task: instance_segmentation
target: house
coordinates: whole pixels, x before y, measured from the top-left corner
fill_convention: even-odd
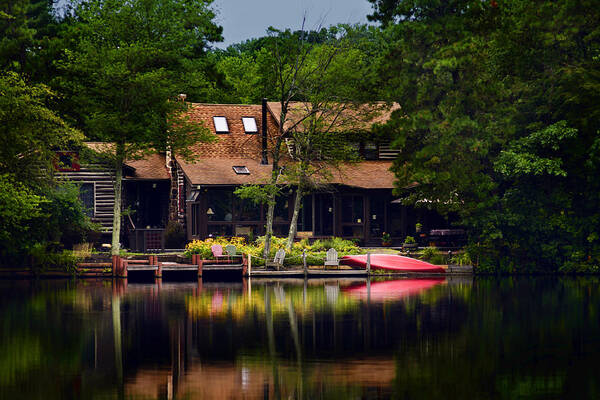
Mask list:
[[[190,103],[189,115],[192,120],[203,123],[218,138],[214,142],[197,144],[192,150],[195,156],[193,162],[168,152],[152,154],[140,160],[127,161],[123,167],[123,206],[126,211],[123,221],[123,245],[141,251],[164,248],[164,230],[168,221],[177,219],[185,228],[188,240],[220,236],[244,236],[253,238],[264,234],[267,205],[256,205],[235,195],[234,190],[241,185],[267,183],[271,175],[270,153],[278,130],[280,110],[278,104],[264,102],[260,105],[213,104]],[[356,240],[365,245],[380,245],[383,232],[389,232],[397,245],[408,235],[414,235],[416,222],[420,222],[427,228],[441,228],[447,225],[441,217],[434,213],[403,206],[392,194],[395,178],[390,168],[397,153],[386,142],[369,140],[368,134],[355,144],[363,159],[359,162],[342,164],[331,170],[326,183],[316,191],[304,197],[298,221],[298,236],[316,239],[336,236]],[[72,162],[61,162],[60,172],[64,177],[81,184],[82,199],[93,221],[100,223],[106,236],[111,233],[114,198],[111,168],[105,164],[79,165],[76,154],[61,151],[58,158],[71,158]],[[278,196],[273,225],[275,236],[287,236],[293,208],[293,186],[285,196]],[[368,131],[373,123],[384,123],[392,112],[389,108],[374,114],[370,120],[348,128]],[[87,143],[91,150],[100,150],[104,143]]]
[[[171,175],[166,153],[155,153],[138,160],[127,161],[123,167],[123,188],[122,193],[124,216],[122,223],[123,242],[126,246],[144,251],[148,249],[162,248],[163,231],[169,218],[169,209],[171,194]],[[94,159],[80,162],[80,151],[57,151],[57,166],[59,178],[80,185],[80,197],[87,213],[91,220],[99,225],[105,241],[109,243],[112,230],[114,203],[115,199],[113,182],[114,170],[110,164]],[[86,142],[84,151],[101,152],[107,150],[107,144],[98,142]]]
[[[207,237],[242,235],[252,237],[264,235],[267,205],[255,205],[234,195],[234,190],[241,185],[269,182],[272,165],[263,161],[266,155],[268,159],[274,136],[278,131],[280,108],[279,103],[265,103],[261,105],[191,104],[190,116],[197,121],[202,121],[218,138],[217,142],[198,144],[193,150],[197,158],[194,162],[187,162],[174,155],[173,169],[178,181],[178,218],[186,227],[188,239],[203,239]],[[397,244],[408,234],[414,234],[416,222],[420,222],[426,226],[444,227],[444,220],[433,213],[406,207],[396,201],[392,193],[395,178],[390,168],[397,152],[389,147],[389,143],[364,140],[356,145],[364,159],[360,162],[344,164],[333,170],[322,189],[304,197],[298,224],[298,236],[320,238],[335,236],[357,240],[366,245],[380,245],[383,232],[388,232]],[[288,196],[278,197],[273,227],[275,236],[287,236],[293,208],[292,187]],[[363,130],[370,129],[371,124],[386,122],[393,109],[385,108],[359,127]]]

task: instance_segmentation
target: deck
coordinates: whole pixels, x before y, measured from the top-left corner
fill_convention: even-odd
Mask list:
[[[402,277],[413,276],[417,277],[434,276],[462,276],[474,274],[473,266],[443,266],[447,272],[434,274],[428,273],[371,271],[366,269],[354,269],[343,265],[339,269],[327,268],[320,266],[300,266],[278,270],[267,269],[263,267],[253,268],[246,257],[229,260],[202,260],[199,255],[192,256],[191,260],[180,257],[161,255],[159,260],[159,255],[150,255],[145,257],[129,258],[118,256],[112,256],[112,261],[105,255],[100,257],[93,258],[78,264],[76,270],[68,272],[63,269],[50,269],[42,272],[26,268],[2,269],[0,277],[24,278],[33,276],[54,277],[109,278],[127,278],[130,273],[149,273],[159,279],[163,277],[163,273],[174,275],[180,273],[187,273],[186,277],[194,275],[201,279],[204,273],[215,274],[220,273],[237,275],[241,277],[274,278],[307,278],[314,279],[330,277],[353,277],[360,278],[370,276],[395,276]]]

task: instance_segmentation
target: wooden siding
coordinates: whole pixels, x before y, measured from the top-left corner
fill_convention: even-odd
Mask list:
[[[387,143],[381,143],[379,146],[379,159],[382,160],[393,160],[398,157],[399,151],[400,150],[392,149],[390,146],[390,142],[385,142]]]
[[[92,221],[101,225],[103,232],[112,233],[113,213],[115,199],[113,181],[113,171],[106,166],[100,165],[82,165],[79,171],[59,172],[57,174],[59,179],[66,180],[73,183],[94,183],[94,214]]]

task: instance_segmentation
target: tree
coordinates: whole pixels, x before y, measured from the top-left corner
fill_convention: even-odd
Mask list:
[[[358,160],[358,153],[352,142],[357,138],[348,137],[346,133],[356,131],[356,127],[364,125],[364,110],[349,102],[333,102],[325,97],[320,101],[315,98],[312,102],[305,102],[293,104],[288,115],[289,120],[303,119],[302,123],[295,127],[289,134],[292,145],[292,162],[286,165],[285,175],[286,181],[294,185],[295,189],[294,207],[286,247],[291,250],[297,231],[297,223],[303,197],[310,192],[326,186],[331,177],[332,170],[338,167],[341,162],[345,161],[350,162]]]
[[[30,0],[11,0],[9,1],[4,1],[0,10],[0,62],[3,69],[9,68],[14,70],[21,71],[26,61],[27,53],[27,49],[31,46],[35,32],[29,25],[27,15],[30,4]]]
[[[178,100],[177,95],[196,82],[188,82],[199,75],[185,73],[204,52],[209,42],[221,40],[221,29],[212,22],[214,14],[210,8],[211,1],[173,0],[164,1],[156,0],[94,0],[73,3],[74,21],[66,35],[74,45],[66,51],[65,57],[61,62],[62,75],[58,84],[70,95],[76,118],[81,121],[89,137],[111,143],[102,154],[113,163],[115,198],[112,245],[112,253],[118,255],[121,220],[122,167],[125,160],[141,157],[148,151],[160,151],[168,148],[184,157],[190,157],[189,146],[201,140],[209,140],[211,136],[206,128],[189,120],[185,115],[186,103]]]
[[[389,82],[384,94],[403,105],[388,126],[396,132],[396,146],[402,150],[394,167],[398,180],[398,191],[408,204],[429,206],[445,214],[455,212],[469,232],[472,250],[479,252],[482,267],[502,270],[571,268],[576,263],[600,264],[597,223],[599,204],[597,180],[593,178],[599,172],[597,160],[599,116],[597,109],[599,78],[598,9],[590,2],[564,2],[520,1],[486,2],[465,0],[441,1],[378,1],[374,16],[387,27],[381,31],[389,44],[381,70],[382,77]]]
[[[83,135],[78,131],[70,127],[55,113],[48,108],[48,104],[54,96],[53,92],[46,86],[27,83],[20,75],[14,72],[5,72],[0,75],[0,174],[7,174],[11,176],[17,181],[24,183],[28,186],[46,186],[54,173],[55,151],[76,145],[83,139]]]
[[[270,154],[272,169],[270,181],[266,185],[242,187],[236,190],[236,194],[243,198],[249,198],[255,201],[267,204],[267,215],[264,252],[265,259],[269,254],[273,228],[274,210],[277,198],[280,194],[284,180],[282,160],[284,141],[290,137],[292,132],[308,118],[319,110],[313,109],[308,113],[290,121],[288,115],[292,102],[309,98],[311,89],[315,89],[318,85],[313,85],[321,75],[326,73],[340,49],[339,43],[333,43],[316,57],[311,59],[315,45],[307,41],[307,35],[303,34],[304,29],[293,33],[289,30],[281,31],[270,28],[268,41],[260,55],[259,62],[265,72],[264,79],[268,82],[278,104],[278,131],[275,135],[271,135]]]
[[[36,246],[46,253],[49,244],[56,250],[62,246],[72,245],[74,241],[80,241],[90,225],[79,202],[77,188],[56,185],[53,178],[56,160],[56,150],[77,146],[84,136],[80,132],[71,128],[58,116],[46,107],[53,94],[45,85],[29,84],[16,72],[6,72],[0,75],[0,265],[23,262],[23,257],[30,255]]]

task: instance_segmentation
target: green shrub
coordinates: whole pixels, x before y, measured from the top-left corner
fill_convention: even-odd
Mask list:
[[[414,238],[415,237],[410,236],[406,236],[405,241],[404,239],[404,244],[415,244],[416,242]]]
[[[429,261],[431,264],[440,265],[444,265],[447,263],[447,259],[444,255],[440,253],[441,254],[437,254],[430,258]]]
[[[424,260],[428,260],[427,261],[431,260],[436,256],[440,254],[437,248],[435,247],[427,247],[423,249],[420,259]]]
[[[472,265],[472,261],[468,252],[465,251],[465,252],[457,254],[452,257],[450,261],[453,264],[461,266],[466,265]]]

